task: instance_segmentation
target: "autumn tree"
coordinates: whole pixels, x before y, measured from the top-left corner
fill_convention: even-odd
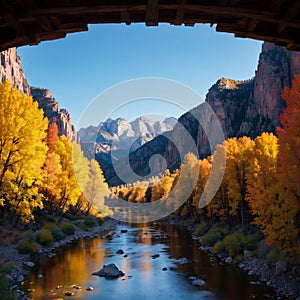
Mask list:
[[[247,173],[249,172],[250,162],[252,155],[254,145],[254,141],[247,137],[243,137],[239,138],[233,138],[227,139],[224,143],[226,151],[226,167],[224,179],[227,185],[227,194],[229,202],[230,210],[230,214],[237,217],[240,221],[243,227],[248,224],[248,208],[246,200],[247,186]]]
[[[289,248],[289,255],[294,255],[298,252],[298,259],[300,259],[300,246],[299,242],[300,238],[300,188],[299,182],[300,174],[300,75],[296,75],[292,83],[292,88],[286,87],[281,95],[285,101],[287,106],[284,112],[280,117],[280,121],[283,127],[277,129],[279,141],[278,172],[278,178],[281,189],[281,198],[284,200],[280,208],[283,219],[281,221],[280,228],[276,228],[284,234],[276,241],[281,241],[281,248]]]
[[[199,216],[201,215],[203,217],[204,210],[199,208],[199,206],[200,200],[207,183],[210,174],[211,166],[210,158],[206,159],[204,159],[199,161],[199,173],[196,185],[195,184],[194,193],[192,199],[192,205],[194,209],[196,214]]]
[[[47,147],[43,141],[45,139],[48,122],[43,116],[43,111],[38,109],[38,103],[33,101],[32,97],[11,88],[11,84],[7,81],[0,85],[0,205],[4,206],[4,210],[8,209],[13,212],[25,223],[33,219],[33,210],[42,207],[42,200],[38,189],[42,179],[42,169],[47,151]]]
[[[47,131],[46,144],[47,142],[48,149],[43,169],[44,174],[42,184],[40,189],[44,197],[44,201],[45,207],[50,214],[53,208],[58,201],[60,194],[60,190],[57,188],[59,176],[60,176],[62,171],[60,161],[60,157],[55,151],[57,143],[59,139],[58,134],[58,128],[56,123],[52,123],[49,127]]]
[[[79,199],[76,208],[80,210],[84,211],[85,214],[90,214],[88,213],[94,212],[98,213],[104,211],[104,203],[105,197],[109,197],[110,193],[109,189],[104,177],[103,173],[99,164],[96,160],[92,159],[89,163],[89,167],[88,180],[84,192]]]
[[[275,186],[277,183],[277,167],[278,145],[277,137],[270,133],[263,133],[254,140],[255,144],[252,158],[250,161],[249,171],[247,175],[247,189],[248,193],[246,198],[248,202],[254,219],[253,223],[259,227],[265,234],[269,234],[267,229],[269,225],[273,224],[273,220],[274,212],[279,209],[276,197],[274,193],[276,189]]]
[[[192,153],[190,152],[185,155],[183,162],[180,167],[180,174],[178,180],[174,189],[173,195],[174,199],[173,200],[175,205],[180,202],[185,200],[185,204],[183,206],[181,210],[181,216],[185,216],[189,214],[191,217],[195,217],[195,208],[193,205],[194,191],[197,181],[199,173],[199,163],[197,157]]]
[[[54,206],[61,212],[64,212],[68,209],[70,205],[75,206],[88,180],[88,174],[89,170],[88,163],[87,159],[84,157],[79,145],[74,143],[72,144],[68,138],[64,136],[60,136],[56,144],[55,149],[55,153],[58,155],[59,163],[61,169],[57,176],[57,181],[55,186],[58,196],[55,200]]]

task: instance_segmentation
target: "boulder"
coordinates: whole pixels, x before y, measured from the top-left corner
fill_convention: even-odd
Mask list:
[[[31,268],[35,266],[35,264],[33,262],[29,261],[25,263],[26,266]]]
[[[100,276],[101,277],[112,278],[116,278],[121,277],[125,275],[121,270],[119,270],[115,264],[109,264],[108,266],[104,265],[102,269],[98,271],[93,273],[92,275]]]
[[[121,254],[119,255],[124,254],[124,251],[122,249],[118,249],[120,250],[116,251],[116,254]]]
[[[152,259],[155,259],[161,256],[158,254],[154,254],[153,256],[152,254]]]
[[[230,257],[228,257],[225,259],[225,263],[231,264],[232,262],[233,264],[233,260],[232,257],[228,256]]]
[[[192,283],[193,285],[197,286],[201,286],[205,285],[205,281],[201,279],[195,279],[197,280],[193,280]]]
[[[188,259],[184,257],[178,260],[179,265],[180,264],[185,264],[190,263],[190,259],[189,261]]]
[[[16,279],[17,282],[19,283],[23,281],[24,281],[24,276],[21,274],[19,274]]]
[[[275,266],[275,274],[278,275],[283,273],[287,271],[287,265],[284,261],[280,261],[276,263]]]
[[[114,237],[110,234],[108,234],[104,237],[108,240],[112,240],[113,238]]]
[[[123,229],[122,228],[121,233],[127,233],[129,231],[127,229]]]

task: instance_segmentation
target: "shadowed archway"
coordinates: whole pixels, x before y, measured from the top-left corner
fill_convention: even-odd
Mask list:
[[[129,24],[134,23],[144,23],[148,26],[156,26],[160,23],[168,23],[174,25],[180,25],[193,26],[199,23],[217,24],[216,31],[234,33],[236,37],[250,38],[272,42],[286,47],[291,50],[300,50],[300,0],[276,0],[272,1],[252,0],[150,0],[146,1],[136,0],[125,1],[97,0],[62,0],[58,1],[48,0],[39,1],[35,0],[2,0],[0,4],[0,51],[13,47],[25,45],[36,45],[42,41],[62,38],[70,33],[88,30],[88,24],[121,23]]]

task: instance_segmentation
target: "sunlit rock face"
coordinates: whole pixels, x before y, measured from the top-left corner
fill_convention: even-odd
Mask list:
[[[59,104],[53,96],[52,96],[50,91],[46,89],[40,88],[31,87],[31,94],[34,100],[38,101],[39,108],[43,109],[45,117],[47,117],[49,121],[49,124],[56,123],[58,127],[58,132],[59,136],[64,135],[69,138],[71,141],[78,142],[78,136],[74,126],[72,124],[71,116],[67,110],[59,108]]]
[[[210,104],[221,124],[223,129],[225,138],[239,136],[248,136],[253,138],[265,131],[274,132],[279,125],[279,116],[285,107],[285,103],[281,96],[284,86],[290,86],[294,75],[300,73],[300,53],[286,50],[285,48],[268,43],[264,43],[262,48],[254,78],[244,81],[240,81],[223,78],[219,79],[208,91],[205,101]],[[200,158],[210,155],[211,151],[207,136],[197,120],[197,117],[203,110],[204,105],[200,105],[179,118],[178,123],[168,135],[173,141],[160,135],[142,146],[130,155],[131,168],[139,175],[144,176],[149,173],[149,160],[155,154],[159,154],[164,157],[168,168],[172,170],[180,166],[181,160],[178,149],[188,151],[183,137],[180,133],[180,124],[185,127],[194,140],[197,147],[198,153]],[[112,184],[118,184],[122,183],[108,163],[104,167],[104,172],[108,180]],[[206,120],[210,120],[209,114]]]
[[[22,68],[21,63],[20,57],[17,55],[17,51],[16,48],[12,48],[2,52],[0,52],[1,61],[0,59],[0,78],[1,82],[8,80],[12,83],[12,86],[23,92],[27,94],[30,94],[30,88],[27,82],[26,77]]]
[[[0,78],[1,82],[8,80],[12,83],[12,86],[20,91],[32,96],[34,100],[38,101],[40,108],[44,110],[44,114],[48,119],[50,124],[56,122],[58,126],[59,135],[64,135],[68,137],[73,141],[78,142],[77,132],[72,124],[71,117],[67,110],[59,108],[58,102],[54,99],[49,90],[40,88],[36,88],[30,87],[26,79],[25,73],[22,68],[21,61],[20,57],[17,54],[16,48],[12,48],[7,50],[0,53],[1,60],[0,61]]]

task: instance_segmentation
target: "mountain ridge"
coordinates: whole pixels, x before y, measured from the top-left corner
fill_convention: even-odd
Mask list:
[[[285,107],[285,103],[281,97],[284,86],[290,86],[294,75],[300,73],[300,53],[287,50],[285,48],[265,42],[262,46],[262,50],[259,57],[258,65],[255,75],[252,79],[241,81],[224,78],[219,79],[209,90],[206,96],[205,102],[209,104],[215,113],[222,126],[225,138],[247,136],[253,138],[259,135],[263,132],[275,132],[276,127],[280,125],[279,120],[279,116]],[[180,125],[174,127],[173,131],[167,133],[170,135],[166,137],[159,136],[145,144],[130,155],[129,159],[132,170],[137,174],[141,176],[147,176],[150,172],[149,163],[152,156],[158,154],[164,158],[165,162],[161,161],[161,166],[157,166],[159,171],[164,162],[171,171],[179,167],[181,162],[179,153],[181,153],[188,150],[185,144],[183,137],[176,133]],[[178,123],[186,129],[194,140],[197,147],[199,158],[202,158],[212,154],[207,136],[197,120],[193,115],[201,114],[201,109],[205,106],[199,106],[184,114],[178,119]],[[112,166],[104,165],[103,171],[110,185],[118,185],[123,183],[117,175]],[[208,115],[207,120],[213,117],[213,115]],[[120,161],[120,169],[124,167]]]

